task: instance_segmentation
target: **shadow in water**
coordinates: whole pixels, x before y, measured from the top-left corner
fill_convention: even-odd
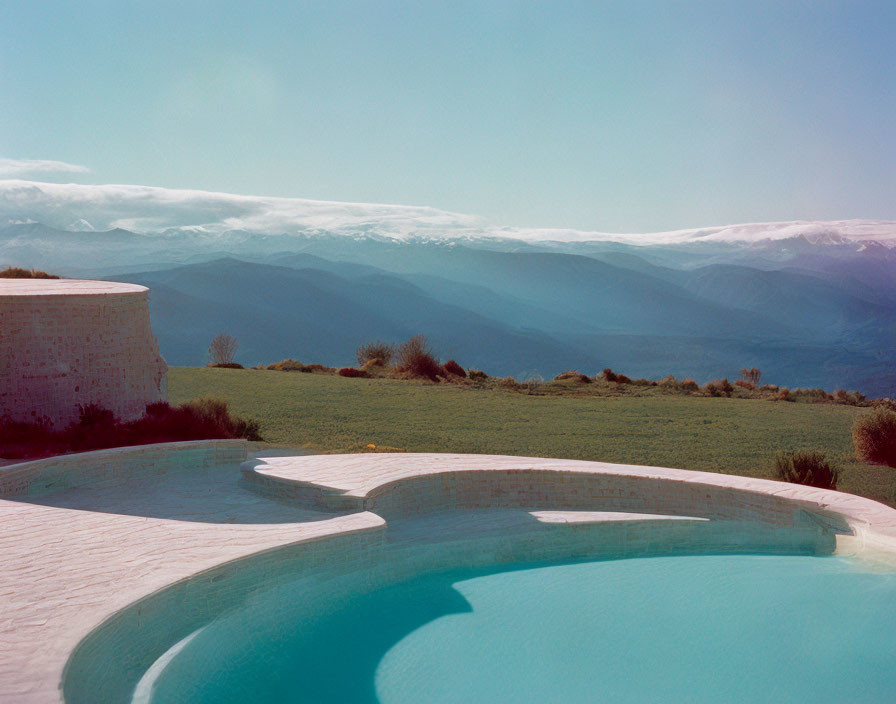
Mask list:
[[[118,484],[74,488],[42,496],[18,496],[7,499],[19,502],[73,510],[204,523],[255,524],[291,523],[327,519],[333,515],[266,498],[242,486],[240,470],[232,467],[209,470],[186,470],[159,476],[134,479]]]

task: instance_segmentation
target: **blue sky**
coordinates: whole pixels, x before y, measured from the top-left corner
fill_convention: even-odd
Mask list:
[[[88,183],[128,183],[319,199],[424,205],[478,214],[500,224],[635,232],[765,220],[868,218],[896,219],[896,2],[860,2],[358,2],[49,2],[8,0],[0,5],[0,158],[57,160],[90,168],[89,173],[61,173],[56,179]]]

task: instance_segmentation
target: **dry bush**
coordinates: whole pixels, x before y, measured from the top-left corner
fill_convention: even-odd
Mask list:
[[[730,397],[733,390],[733,386],[730,383],[727,378],[711,381],[705,385],[704,389],[711,397]]]
[[[382,370],[385,366],[381,358],[373,358],[364,363],[361,367],[361,371],[370,372]]]
[[[468,373],[469,379],[475,381],[486,381],[489,377],[486,373],[481,370],[474,369],[470,369]]]
[[[742,380],[746,383],[750,384],[754,387],[759,385],[762,374],[762,372],[758,369],[754,367],[749,369],[745,368],[740,370],[742,375]]]
[[[331,374],[335,372],[335,368],[316,363],[304,365],[299,371],[306,373],[312,373]]]
[[[213,338],[208,351],[210,358],[210,365],[224,365],[233,363],[238,345],[238,341],[231,336],[223,333],[219,333]]]
[[[304,371],[305,365],[298,361],[290,358],[267,366],[266,369],[270,370],[285,371]]]
[[[699,390],[699,384],[694,380],[690,378],[686,378],[684,381],[680,382],[679,387],[682,391],[689,392],[695,392]]]
[[[540,374],[534,373],[520,382],[520,387],[528,393],[532,393],[540,389],[544,382],[543,378]]]
[[[792,392],[796,400],[802,400],[807,402],[818,403],[831,401],[833,397],[824,390],[820,388],[808,389],[799,388]]]
[[[631,384],[632,380],[624,374],[617,374],[613,372],[610,368],[603,369],[602,375],[605,380],[609,382],[614,382],[618,383]]]
[[[779,390],[779,386],[772,384],[765,384],[760,387],[760,391],[770,392],[777,393]]]
[[[245,367],[241,364],[232,362],[230,363],[222,363],[210,364],[206,366],[213,368],[242,369]]]
[[[592,379],[584,374],[574,370],[570,370],[557,375],[554,379],[554,381],[572,381],[578,383],[592,383]]]
[[[424,378],[433,381],[437,381],[439,376],[442,375],[442,369],[427,342],[425,336],[421,334],[413,337],[398,347],[397,354],[397,368],[399,372],[414,378]]]
[[[755,385],[750,382],[742,380],[738,380],[735,382],[735,386],[741,388],[748,390],[755,390]]]
[[[359,366],[362,367],[371,362],[378,359],[380,366],[388,366],[395,354],[396,350],[394,344],[377,340],[377,341],[359,346],[356,352],[356,356]]]
[[[882,406],[878,406],[857,418],[853,427],[853,441],[857,458],[862,461],[875,464],[881,464],[896,468],[896,411]]]
[[[520,385],[512,376],[506,376],[508,377],[501,378],[498,383],[502,388],[511,389],[519,389]]]
[[[351,378],[365,377],[368,375],[363,371],[358,369],[345,367],[338,369],[337,373],[339,376]]]
[[[798,451],[796,452],[778,453],[775,458],[774,474],[776,479],[789,482],[825,489],[836,489],[840,473],[840,469],[826,461],[825,453],[816,451]]]
[[[790,389],[786,387],[781,387],[775,400],[789,402],[795,401],[793,397],[792,397]]]
[[[881,399],[876,399],[871,402],[872,407],[878,407],[896,411],[896,400],[889,398],[879,398]]]
[[[465,378],[467,375],[466,371],[453,359],[448,361],[443,365],[443,369],[446,375],[452,375]]]
[[[49,274],[46,272],[34,269],[27,269],[10,266],[0,271],[0,278],[35,279],[60,279],[58,275]]]

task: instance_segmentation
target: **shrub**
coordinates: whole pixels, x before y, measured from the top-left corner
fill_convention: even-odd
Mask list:
[[[555,376],[554,381],[572,381],[578,383],[592,383],[592,379],[586,375],[574,370],[570,370]]]
[[[628,384],[632,383],[632,380],[624,374],[618,374],[614,373],[611,369],[607,368],[603,370],[602,375],[605,380],[609,382],[623,383]]]
[[[298,361],[290,358],[267,366],[267,370],[288,371],[304,371],[305,365]]]
[[[646,379],[647,378],[639,378],[632,381],[632,384],[639,386],[657,386],[659,382]]]
[[[499,380],[499,384],[504,388],[513,389],[518,389],[519,385],[517,381],[512,376],[508,376]]]
[[[74,451],[83,451],[124,446],[188,440],[234,438],[261,440],[257,421],[244,419],[231,415],[225,402],[212,399],[198,399],[174,408],[164,402],[149,404],[141,418],[123,424],[111,411],[94,404],[80,407],[79,419],[63,430],[55,430],[43,419],[30,423],[15,423],[7,419],[0,421],[0,456],[12,458],[40,457]]]
[[[687,378],[681,382],[679,388],[684,391],[689,392],[694,392],[699,390],[699,386],[697,382],[691,378]]]
[[[387,366],[391,361],[395,354],[395,345],[391,343],[387,343],[380,340],[359,346],[356,351],[357,364],[362,367],[373,360],[379,360],[379,366]]]
[[[896,412],[879,405],[869,412],[857,418],[853,427],[853,441],[857,458],[862,461],[877,464],[881,464],[896,468]]]
[[[531,393],[539,389],[544,382],[543,377],[537,373],[533,373],[523,380],[520,383],[521,388],[525,390],[529,393]]]
[[[206,366],[213,368],[242,369],[245,367],[241,364],[232,362],[230,363],[222,363],[210,364]]]
[[[737,380],[734,385],[737,387],[743,388],[747,390],[753,390],[756,388],[753,383],[742,380]]]
[[[749,369],[745,368],[740,370],[742,375],[742,380],[754,387],[758,385],[762,375],[762,371],[754,367]]]
[[[706,384],[704,388],[709,395],[713,397],[729,397],[734,389],[726,377],[725,379],[714,380]]]
[[[142,440],[136,444],[174,440],[212,439],[217,438],[242,438],[255,441],[261,440],[258,422],[254,420],[248,420],[232,415],[225,401],[209,398],[192,400],[174,408],[163,402],[148,406],[144,417],[128,425],[132,426],[135,437]],[[147,440],[155,435],[156,439]],[[163,437],[167,440],[157,439]]]
[[[658,383],[658,385],[664,388],[678,388],[678,383],[676,379],[673,375],[668,375],[662,379]]]
[[[316,373],[329,374],[333,373],[336,369],[317,363],[303,365],[299,371],[306,373]]]
[[[339,376],[352,378],[363,377],[367,376],[365,372],[361,370],[353,368],[343,367],[345,368],[341,368],[336,372]]]
[[[361,367],[361,371],[369,372],[376,369],[381,369],[385,366],[381,358],[373,358],[364,363]]]
[[[823,389],[819,388],[813,389],[798,389],[794,392],[797,397],[804,399],[807,401],[816,403],[829,401],[832,397]]]
[[[836,489],[840,473],[839,468],[830,464],[826,459],[825,453],[814,451],[799,451],[795,452],[778,453],[775,458],[774,474],[778,480],[826,489]]]
[[[0,278],[21,278],[40,279],[60,279],[58,275],[49,274],[41,270],[19,268],[10,266],[0,271]]]
[[[760,387],[760,390],[763,391],[777,393],[779,390],[779,386],[772,384],[765,384]]]
[[[789,388],[785,387],[781,387],[778,394],[776,398],[779,401],[790,402],[794,401]]]
[[[442,369],[429,346],[424,335],[416,335],[400,346],[397,351],[397,370],[412,377],[428,379],[435,382],[442,373]]]
[[[221,365],[233,363],[238,345],[237,340],[229,335],[222,333],[218,333],[213,339],[208,350],[211,365]]]
[[[446,374],[465,378],[467,375],[466,371],[454,360],[450,360],[444,364],[443,369]]]
[[[488,379],[488,375],[484,372],[480,370],[474,369],[470,369],[468,372],[468,376],[470,380],[477,381],[484,381]]]

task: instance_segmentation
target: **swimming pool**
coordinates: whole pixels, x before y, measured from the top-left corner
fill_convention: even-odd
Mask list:
[[[301,581],[262,593],[241,609],[202,626],[163,656],[136,688],[134,701],[144,704],[251,702],[329,702],[376,704],[503,702],[619,702],[892,701],[896,670],[896,574],[868,572],[860,562],[840,558],[738,555],[647,558],[554,565],[522,565],[500,570],[454,570],[416,578],[367,593],[343,593],[323,607]]]
[[[174,702],[360,702],[364,703],[538,701],[889,701],[896,682],[896,569],[867,559],[875,549],[892,556],[896,511],[859,497],[767,481],[673,470],[526,458],[426,455],[415,457],[314,457],[268,460],[261,490],[279,501],[334,509],[322,514],[318,536],[228,562],[175,583],[120,610],[98,626],[72,652],[63,677],[64,701],[151,704]]]

